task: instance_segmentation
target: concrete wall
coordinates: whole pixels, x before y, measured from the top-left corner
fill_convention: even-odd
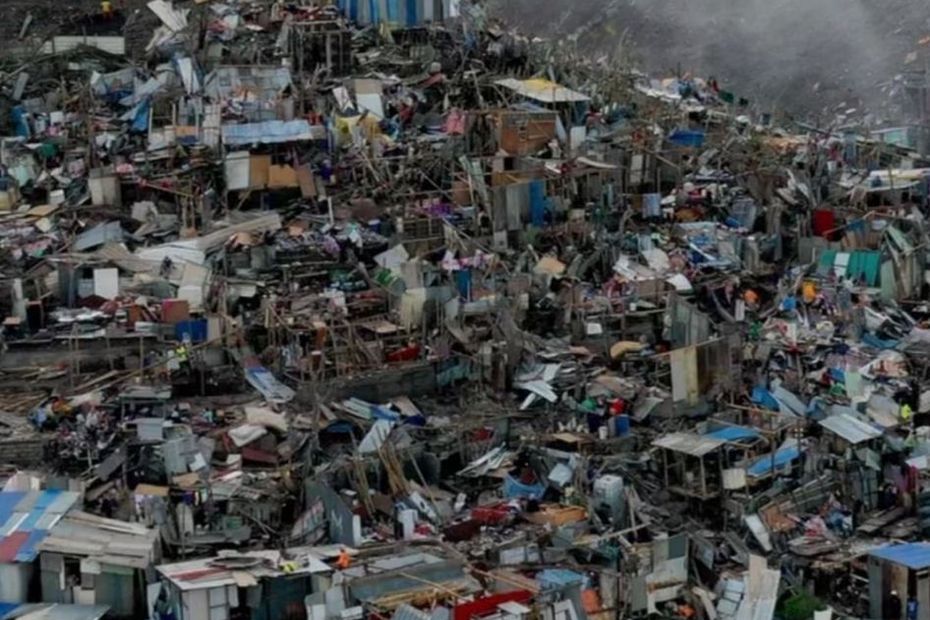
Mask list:
[[[33,564],[21,563],[0,563],[0,601],[11,603],[23,603],[28,602],[29,588],[34,569]]]

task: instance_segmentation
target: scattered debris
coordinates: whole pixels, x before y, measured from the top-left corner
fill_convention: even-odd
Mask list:
[[[0,237],[4,336],[0,370],[0,619],[12,604],[16,617],[253,618],[618,617],[789,618],[794,608],[853,617],[925,617],[930,606],[923,538],[930,532],[930,429],[927,186],[930,164],[910,149],[839,130],[804,127],[757,117],[714,80],[650,79],[621,58],[589,60],[554,42],[526,39],[467,2],[151,2],[83,15],[81,38],[66,28],[47,34],[38,9],[17,22],[14,38],[24,44],[42,35],[47,50],[0,74],[8,128],[0,145]]]

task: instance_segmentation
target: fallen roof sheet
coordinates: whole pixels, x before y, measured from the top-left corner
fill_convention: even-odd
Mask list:
[[[736,620],[770,620],[774,615],[781,577],[781,572],[776,569],[769,569],[766,564],[766,560],[760,556],[750,556],[750,569],[746,575],[746,591],[736,616]]]
[[[847,414],[835,414],[820,421],[819,424],[842,438],[852,444],[858,444],[882,436],[883,432],[871,425]]]
[[[30,604],[14,605],[4,613],[0,613],[1,620],[60,620],[98,620],[106,615],[111,607],[104,605],[90,605],[46,603]],[[0,607],[0,612],[4,611]]]
[[[154,559],[159,536],[158,531],[138,524],[102,517],[79,511],[67,514],[50,532],[48,536],[39,545],[39,550],[95,559],[105,564],[141,569],[147,568]]]
[[[519,80],[514,78],[507,78],[494,82],[498,85],[528,98],[538,101],[548,103],[583,102],[591,100],[585,95],[548,80],[540,79]]]
[[[653,442],[653,446],[662,448],[677,452],[699,457],[707,454],[726,444],[727,440],[690,433],[683,433],[679,432],[669,434],[658,438]]]
[[[718,429],[705,434],[703,436],[732,442],[747,439],[755,439],[760,437],[759,433],[752,429],[743,427],[732,426]]]
[[[266,144],[314,140],[314,134],[310,124],[305,120],[280,121],[273,120],[256,123],[234,124],[226,124],[222,126],[222,138],[224,143],[229,146],[235,146],[259,143]]]
[[[217,68],[207,77],[204,89],[206,94],[215,98],[224,98],[249,95],[255,97],[260,101],[269,101],[292,84],[291,70],[287,67],[277,66],[223,66]]]
[[[748,476],[754,478],[758,478],[779,470],[784,468],[793,461],[800,457],[800,449],[795,445],[777,449],[773,460],[772,454],[761,455],[745,470]]]
[[[331,571],[330,567],[322,561],[324,553],[314,553],[312,548],[304,547],[287,548],[288,555],[306,560],[306,564],[288,572],[275,568],[281,565],[283,556],[279,550],[260,550],[162,565],[155,567],[156,571],[169,580],[182,591],[207,589],[217,587],[237,585],[237,573],[247,573],[256,580],[266,576],[272,578],[283,576],[318,573]],[[230,563],[227,567],[219,564],[225,559]],[[236,565],[237,561],[252,562],[248,564]]]
[[[348,587],[353,597],[365,602],[375,601],[392,593],[427,590],[439,583],[445,588],[452,589],[451,585],[456,585],[473,592],[479,585],[465,571],[461,562],[450,560],[440,562],[433,562],[405,567],[400,570],[362,577],[349,582]]]
[[[162,0],[151,0],[147,5],[150,10],[157,15],[164,25],[173,32],[179,32],[185,29],[188,24],[188,15],[191,9],[175,9],[170,1]]]

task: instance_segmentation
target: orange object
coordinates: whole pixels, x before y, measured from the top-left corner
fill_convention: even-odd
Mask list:
[[[759,297],[757,293],[750,289],[744,292],[744,300],[747,304],[754,305],[759,303]]]
[[[582,591],[582,601],[584,610],[588,614],[596,614],[602,610],[602,603],[598,592],[594,589],[586,589]]]
[[[336,565],[338,569],[343,570],[348,569],[351,563],[351,559],[347,551],[343,548],[340,552]]]
[[[816,298],[816,285],[812,282],[808,281],[803,284],[802,288],[802,292],[803,300],[807,303],[813,302]]]

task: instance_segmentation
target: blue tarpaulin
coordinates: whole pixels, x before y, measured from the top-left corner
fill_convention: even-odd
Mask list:
[[[340,420],[335,420],[326,425],[325,432],[337,434],[350,434],[355,430],[355,426],[348,421]]]
[[[675,130],[668,138],[669,142],[678,146],[699,148],[703,146],[705,135],[703,131],[683,130]]]
[[[419,22],[419,20],[423,14],[423,11],[418,11],[418,4],[417,0],[406,0],[406,25],[409,27],[416,26]]]
[[[771,410],[776,411],[780,411],[780,406],[778,402],[767,389],[761,386],[755,386],[752,392],[751,399],[753,403],[761,405]]]
[[[546,199],[545,194],[545,183],[540,180],[535,180],[530,182],[529,192],[530,200],[530,209],[531,219],[533,226],[541,228],[544,224],[544,219]]]
[[[277,403],[284,403],[288,402],[294,398],[296,394],[290,387],[281,383],[277,379],[268,369],[261,366],[253,366],[244,369],[246,379],[250,385],[260,392],[268,402]]]
[[[400,417],[396,412],[374,404],[370,409],[374,420],[394,421],[398,421]]]
[[[140,133],[148,131],[149,121],[149,116],[151,108],[151,104],[149,100],[146,100],[138,105],[133,116],[132,127],[131,126],[132,131]]]
[[[796,446],[790,446],[779,449],[775,454],[774,461],[774,471],[780,471],[787,468],[792,462],[800,457],[800,449]],[[747,470],[747,475],[752,478],[758,478],[772,473],[773,469],[773,456],[770,454],[758,458]]]
[[[882,339],[870,332],[864,332],[861,337],[861,341],[868,346],[878,349],[894,349],[898,344],[898,340],[888,340]]]
[[[192,319],[194,320],[182,321],[175,325],[175,339],[182,342],[187,335],[192,343],[201,343],[207,341],[207,331],[208,323],[207,319]]]
[[[546,488],[543,484],[539,483],[532,485],[525,485],[509,475],[505,478],[503,491],[506,498],[511,499],[519,498],[534,499],[541,499],[544,493]]]
[[[747,439],[754,439],[760,436],[756,431],[748,428],[735,427],[725,427],[705,434],[704,436],[729,441],[737,441]]]
[[[25,108],[19,104],[12,109],[11,114],[13,124],[16,129],[16,135],[20,137],[29,138],[31,134],[31,131],[27,120],[27,116]]]
[[[10,603],[0,602],[0,618],[4,617],[8,614],[12,612],[22,605],[15,603]]]
[[[471,300],[470,296],[472,277],[471,270],[467,269],[463,269],[454,272],[459,296],[466,300]]]
[[[383,22],[398,26],[412,27],[456,17],[456,12],[454,8],[458,3],[454,0],[441,0],[437,2],[433,0],[338,0],[337,4],[342,13],[355,22],[362,25],[376,24]]]

